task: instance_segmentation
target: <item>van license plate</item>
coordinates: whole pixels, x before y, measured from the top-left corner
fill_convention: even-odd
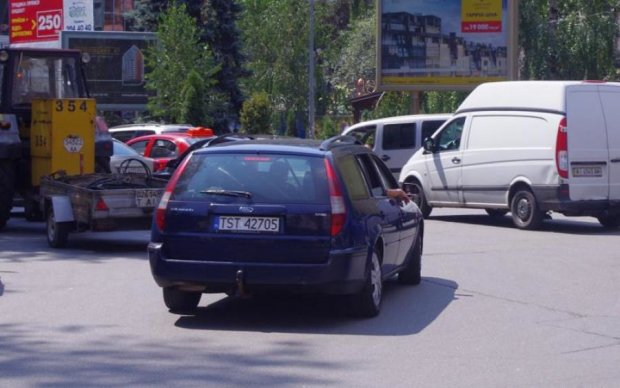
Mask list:
[[[573,177],[602,177],[602,168],[600,167],[573,167],[572,169]]]
[[[214,228],[217,231],[248,232],[256,232],[277,233],[280,229],[280,219],[277,217],[258,217],[236,216],[221,216],[215,217]]]
[[[156,190],[140,189],[136,191],[135,197],[137,206],[143,208],[153,208],[158,205],[161,193],[161,190]]]

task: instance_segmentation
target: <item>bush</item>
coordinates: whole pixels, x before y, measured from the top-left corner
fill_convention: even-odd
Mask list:
[[[266,93],[255,93],[247,100],[243,104],[240,116],[241,132],[248,134],[272,133],[271,122],[272,109],[270,101]]]

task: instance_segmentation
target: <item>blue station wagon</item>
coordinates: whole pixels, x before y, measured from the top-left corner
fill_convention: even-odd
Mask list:
[[[348,306],[355,315],[368,317],[378,315],[381,306],[383,281],[396,274],[401,283],[416,284],[420,283],[424,225],[420,211],[412,201],[388,195],[399,188],[390,171],[378,157],[352,137],[340,136],[322,142],[303,139],[283,139],[229,142],[194,151],[175,171],[155,213],[148,253],[153,277],[163,291],[165,305],[174,313],[190,313],[197,307],[202,293],[249,294],[263,290],[280,290],[347,295]]]

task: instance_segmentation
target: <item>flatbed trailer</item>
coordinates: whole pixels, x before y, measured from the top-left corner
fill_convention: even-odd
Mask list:
[[[55,173],[41,178],[40,191],[40,208],[46,216],[46,230],[48,244],[54,248],[66,247],[69,232],[130,230],[150,229],[153,214],[168,181],[145,174],[115,173],[100,173],[77,175],[66,175],[62,173]]]

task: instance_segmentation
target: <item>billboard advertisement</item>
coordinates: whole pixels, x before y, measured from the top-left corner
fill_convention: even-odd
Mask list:
[[[516,0],[378,0],[377,86],[381,90],[470,90],[482,82],[516,79],[517,69],[516,58],[518,13]]]
[[[150,45],[155,43],[157,36],[153,33],[127,32],[82,32],[62,31],[61,36],[62,48],[77,49],[90,55],[91,60],[86,67],[85,72],[90,95],[96,99],[98,109],[111,111],[134,110],[144,110],[150,93],[145,90],[145,73],[144,52]]]

